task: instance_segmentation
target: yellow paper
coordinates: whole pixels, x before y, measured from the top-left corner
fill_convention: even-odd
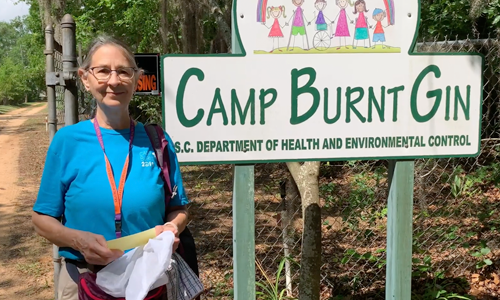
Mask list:
[[[151,239],[155,238],[156,236],[155,228],[145,231],[132,235],[116,239],[107,241],[108,249],[116,249],[124,251],[141,246],[145,245]]]

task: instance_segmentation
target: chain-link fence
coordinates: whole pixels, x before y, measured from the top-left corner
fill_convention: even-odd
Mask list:
[[[429,274],[441,272],[448,277],[447,283],[457,283],[472,295],[476,295],[480,299],[497,299],[500,291],[498,276],[498,266],[494,265],[499,256],[500,229],[498,184],[500,179],[498,166],[500,113],[498,109],[499,105],[500,79],[500,41],[496,39],[448,41],[440,42],[424,42],[418,46],[418,52],[476,52],[484,55],[485,63],[483,82],[483,93],[481,135],[481,150],[478,158],[464,159],[434,159],[417,161],[415,174],[416,186],[415,194],[414,251],[414,258],[418,260],[415,265],[415,272],[424,271]],[[495,281],[494,285],[489,284],[490,279]]]
[[[485,58],[481,155],[477,158],[425,159],[415,160],[415,171],[412,299],[436,299],[437,292],[446,299],[455,295],[475,295],[480,299],[493,299],[499,295],[500,284],[496,259],[500,256],[500,236],[499,199],[500,166],[497,160],[500,149],[498,99],[499,90],[500,40],[490,39],[419,43],[417,52],[480,52]],[[388,161],[367,161],[363,162],[338,162],[322,163],[320,173],[320,195],[322,207],[322,240],[321,299],[385,299],[386,225],[388,186]],[[191,227],[197,240],[202,280],[206,288],[204,299],[231,299],[233,286],[232,277],[232,167],[227,165],[212,166],[191,166],[181,168],[190,199]],[[274,282],[280,261],[285,257],[290,257],[289,272],[283,270],[279,279],[281,290],[291,281],[292,296],[297,297],[302,228],[300,207],[291,204],[295,193],[288,188],[285,199],[288,207],[284,208],[280,184],[290,176],[285,164],[258,164],[255,168],[256,259],[263,270],[256,268],[257,281],[266,281],[263,271]],[[285,228],[284,211],[294,212],[293,220]]]
[[[86,92],[85,87],[84,87],[82,82],[78,78],[77,82],[78,90],[78,108],[79,120],[81,121],[90,119],[93,115],[93,113],[96,107],[96,104],[94,99],[90,93]]]
[[[65,87],[61,85],[55,85],[56,95],[56,112],[57,124],[64,127],[65,119],[65,103],[64,101]],[[62,46],[58,42],[54,41],[54,62],[55,72],[59,73],[61,77],[63,73]]]
[[[95,108],[95,102],[91,94],[87,93],[79,77],[76,82],[78,89],[78,115],[80,121],[89,119],[91,116]],[[56,85],[56,111],[57,121],[60,126],[64,126],[65,122],[65,99],[64,101],[65,93],[65,87],[61,85]],[[59,72],[59,74],[63,74],[62,47],[55,41],[54,60],[55,72]],[[82,59],[78,60],[78,64],[82,61],[80,60]]]

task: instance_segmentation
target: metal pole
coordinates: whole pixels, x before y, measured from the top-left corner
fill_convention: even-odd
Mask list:
[[[54,60],[54,31],[52,25],[48,25],[45,30],[46,48],[44,52],[46,56],[46,71],[47,91],[48,113],[48,120],[49,142],[51,142],[57,130],[56,105],[56,97],[55,86],[53,80],[48,80],[55,71]],[[60,269],[61,263],[60,265],[59,248],[55,245],[53,245],[53,255],[54,277],[54,299],[57,300],[58,281],[59,277]]]
[[[254,191],[254,165],[236,165],[234,168],[233,201],[233,263],[234,285],[234,300],[252,300],[256,299],[255,282],[255,214]],[[232,38],[232,54],[242,54],[241,46],[238,41],[235,29],[238,16],[233,15]],[[233,6],[236,6],[236,0],[233,0]]]
[[[287,296],[292,298],[292,287],[291,272],[290,259],[289,261],[290,255],[289,246],[291,241],[289,235],[288,230],[291,224],[290,219],[291,221],[292,216],[288,214],[289,209],[288,207],[292,203],[288,203],[288,199],[286,197],[286,180],[280,182],[280,192],[282,201],[281,204],[281,219],[283,239],[283,246],[285,261],[285,277]]]
[[[411,300],[411,279],[412,257],[412,230],[414,171],[414,161],[390,161],[390,168],[391,172],[388,206],[387,231],[387,257],[386,280],[386,300]]]
[[[233,200],[233,248],[234,300],[255,300],[255,243],[254,190],[254,165],[236,165],[234,169]]]
[[[76,43],[76,25],[74,19],[70,14],[66,14],[61,21],[63,54],[62,58],[63,62],[63,77],[65,81],[65,124],[68,125],[76,124],[78,121],[78,91],[76,83],[77,77],[77,66]]]
[[[56,98],[55,85],[47,81],[47,91],[48,113],[48,121],[49,141],[51,142],[53,137],[57,130],[56,105]],[[44,53],[46,57],[46,73],[55,73],[54,58],[54,31],[52,26],[48,25],[45,30],[46,49]]]

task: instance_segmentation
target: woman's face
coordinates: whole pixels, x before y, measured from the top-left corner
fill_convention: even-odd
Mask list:
[[[365,9],[365,5],[364,3],[360,3],[356,6],[356,10],[359,12],[363,12],[367,9]]]
[[[347,4],[347,0],[338,0],[338,2],[337,2],[339,7],[342,8],[346,8],[348,3]]]
[[[301,6],[304,2],[304,0],[292,0],[293,4],[296,6]]]
[[[121,70],[120,73],[130,72],[133,67],[124,54],[124,50],[113,45],[103,45],[94,53],[89,70],[79,70],[82,81],[87,90],[91,92],[94,97],[98,102],[110,107],[127,107],[137,87],[139,75],[135,70],[132,79],[124,79],[119,77],[117,72],[112,71],[108,80],[98,80],[97,77],[107,73],[106,69],[100,70],[95,68],[103,67],[112,70]]]

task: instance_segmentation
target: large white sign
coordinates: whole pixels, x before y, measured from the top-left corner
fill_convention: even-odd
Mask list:
[[[185,164],[303,160],[332,160],[468,156],[477,155],[480,145],[480,135],[482,88],[482,56],[469,54],[415,55],[413,51],[419,16],[419,4],[417,0],[360,0],[351,2],[346,0],[246,0],[237,3],[234,9],[243,55],[207,56],[167,55],[163,57],[162,67],[164,82],[165,128],[174,141],[180,162]]]

